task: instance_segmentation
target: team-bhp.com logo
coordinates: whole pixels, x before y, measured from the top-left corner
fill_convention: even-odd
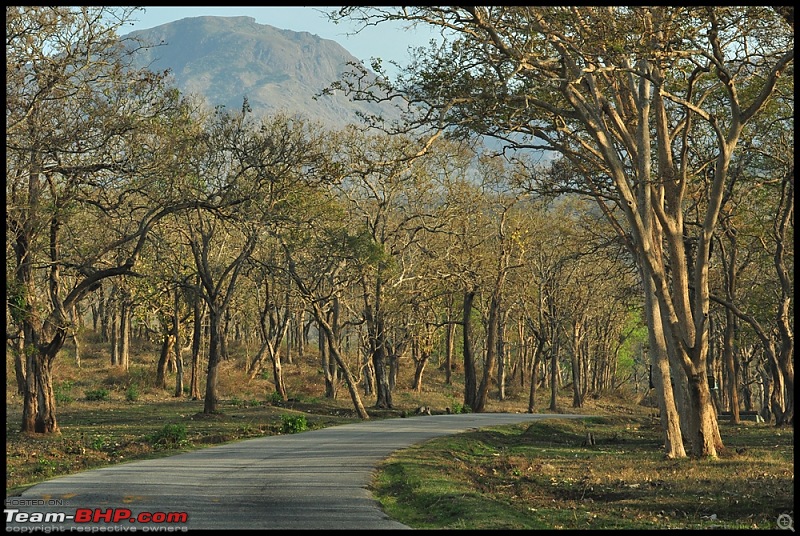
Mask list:
[[[94,509],[86,508],[78,508],[73,516],[62,512],[25,512],[12,508],[4,508],[6,523],[30,524],[34,523],[45,524],[54,524],[70,522],[87,525],[86,530],[90,530],[89,526],[102,523],[107,524],[146,524],[151,525],[150,530],[158,530],[160,526],[162,531],[168,526],[175,530],[175,525],[184,524],[188,521],[188,512],[142,512],[135,514],[129,509],[125,508]],[[147,530],[147,526],[139,528]]]

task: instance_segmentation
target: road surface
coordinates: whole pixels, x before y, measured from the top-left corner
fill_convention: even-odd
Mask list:
[[[419,416],[361,422],[295,434],[264,437],[212,447],[159,459],[132,462],[61,477],[33,486],[17,497],[5,498],[6,531],[23,533],[35,529],[44,532],[179,532],[191,529],[406,529],[411,528],[387,517],[367,488],[377,465],[394,451],[437,437],[476,429],[556,417],[561,418],[582,416],[511,413],[482,413],[474,414]]]

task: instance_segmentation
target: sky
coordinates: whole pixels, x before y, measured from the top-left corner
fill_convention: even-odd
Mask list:
[[[317,35],[322,38],[334,40],[369,67],[371,58],[376,57],[383,59],[384,68],[390,76],[395,73],[395,69],[389,64],[390,59],[406,66],[410,62],[408,47],[427,46],[430,40],[436,38],[437,34],[434,29],[406,29],[400,24],[382,23],[376,27],[369,27],[355,35],[346,35],[355,31],[356,25],[343,23],[335,24],[327,20],[323,12],[337,7],[314,6],[310,7],[233,7],[207,6],[170,7],[145,6],[145,10],[136,12],[133,25],[127,25],[119,31],[124,33],[151,28],[188,17],[203,16],[220,16],[224,17],[245,16],[253,17],[257,23],[270,25],[284,30],[305,31]]]

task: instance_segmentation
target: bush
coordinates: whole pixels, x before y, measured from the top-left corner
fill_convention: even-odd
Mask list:
[[[138,389],[136,385],[132,385],[127,389],[126,394],[126,400],[133,402],[139,399],[139,393]]]
[[[109,390],[104,388],[99,388],[92,390],[87,390],[85,393],[86,400],[91,401],[104,401],[109,399]]]
[[[187,436],[187,431],[185,425],[177,423],[175,424],[165,424],[161,430],[149,435],[146,439],[153,447],[160,448],[176,448],[184,445],[188,443]]]
[[[459,402],[454,400],[452,404],[452,412],[456,414],[471,413],[471,408],[467,405],[465,405]]]
[[[280,430],[284,433],[298,433],[308,430],[307,418],[303,415],[292,416],[288,415],[281,415],[282,426]]]
[[[101,435],[95,435],[90,442],[90,447],[95,450],[100,451],[104,450],[107,446],[111,439],[107,436]]]
[[[72,402],[73,398],[71,392],[73,386],[73,382],[67,380],[55,385],[54,389],[54,393],[55,399],[57,403],[63,403]]]

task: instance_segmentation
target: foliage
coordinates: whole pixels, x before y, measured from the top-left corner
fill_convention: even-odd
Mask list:
[[[55,396],[56,401],[60,404],[67,403],[73,401],[73,397],[71,393],[73,386],[73,382],[68,380],[64,380],[64,381],[57,383],[54,388]]]
[[[308,424],[305,415],[281,415],[281,432],[292,434],[306,431],[308,428]]]
[[[161,448],[168,449],[181,447],[187,445],[187,430],[185,425],[180,423],[174,423],[170,424],[165,424],[162,429],[150,435],[146,438],[150,444],[157,448]]]
[[[134,384],[129,386],[126,392],[125,396],[127,401],[133,402],[138,401],[140,394],[138,387]]]
[[[108,389],[102,388],[98,388],[85,391],[85,397],[87,401],[105,401],[109,399],[110,393]]]
[[[454,399],[451,405],[451,411],[455,414],[470,413],[471,411],[469,406],[462,403]]]

